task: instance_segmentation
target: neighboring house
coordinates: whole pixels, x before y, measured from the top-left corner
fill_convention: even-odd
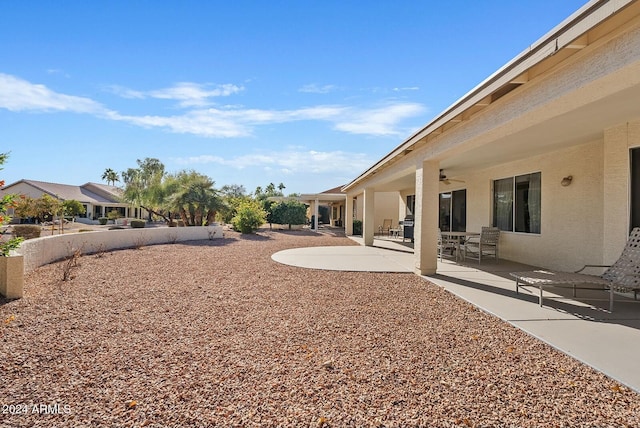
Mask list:
[[[346,193],[346,213],[354,212],[354,197],[357,204],[362,198],[364,243],[371,246],[378,222],[376,193],[393,191],[401,202],[399,218],[406,212],[414,214],[416,273],[433,274],[437,266],[436,246],[438,229],[477,231],[483,226],[495,225],[501,229],[500,258],[551,268],[573,270],[588,264],[609,264],[618,258],[631,228],[640,225],[640,0],[595,0],[588,3],[468,93],[348,184],[341,189]],[[352,233],[352,222],[346,222],[346,233]]]
[[[25,195],[34,198],[39,198],[45,194],[63,201],[70,200],[76,200],[85,206],[86,211],[85,215],[80,217],[88,219],[96,219],[100,217],[105,217],[107,213],[113,210],[117,210],[121,217],[140,217],[140,209],[133,207],[121,201],[122,189],[113,186],[96,183],[88,183],[78,186],[23,179],[3,187],[0,191],[0,195],[9,194]]]

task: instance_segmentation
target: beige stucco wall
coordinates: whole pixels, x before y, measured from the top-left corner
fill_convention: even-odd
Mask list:
[[[377,228],[383,224],[384,219],[392,219],[394,228],[398,226],[400,204],[398,194],[398,192],[375,192],[374,199],[375,210],[374,215],[374,224],[375,234],[379,230]],[[364,199],[363,194],[357,195],[356,210],[356,220],[363,220],[364,208]]]
[[[586,264],[610,264],[616,260],[625,244],[629,229],[630,158],[628,149],[640,146],[640,120],[607,129],[600,140],[496,166],[462,177],[465,185],[449,186],[441,185],[441,191],[467,188],[467,231],[479,231],[482,226],[490,225],[492,220],[492,180],[535,172],[541,172],[541,234],[502,232],[500,244],[502,258],[554,269],[569,270],[578,269]],[[569,175],[573,177],[572,185],[566,187],[561,186],[562,178]]]
[[[136,247],[148,245],[181,242],[185,241],[223,238],[223,230],[221,226],[204,226],[202,227],[185,227],[171,228],[167,227],[98,231],[49,236],[24,241],[16,252],[24,256],[24,271],[29,272],[39,267],[70,256],[78,249],[83,253],[93,253],[115,249]]]
[[[399,211],[398,192],[376,192],[374,202],[375,200],[375,225],[376,229],[383,224],[384,219],[392,219],[392,227],[397,227],[399,219],[398,215]]]
[[[502,258],[554,269],[569,270],[579,269],[585,264],[602,264],[604,255],[602,248],[604,215],[603,196],[603,144],[601,140],[585,144],[489,168],[465,177],[467,192],[467,231],[478,231],[492,222],[492,180],[536,172],[541,172],[541,234],[533,234],[502,231],[500,241],[500,254]],[[561,186],[562,178],[569,175],[573,176],[573,183],[567,187]]]

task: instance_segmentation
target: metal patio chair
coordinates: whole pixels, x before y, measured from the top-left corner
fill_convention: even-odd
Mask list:
[[[464,258],[470,257],[474,259],[477,258],[479,265],[483,258],[492,257],[498,262],[499,256],[499,242],[500,230],[496,227],[482,227],[480,236],[473,236],[468,238],[464,243]]]

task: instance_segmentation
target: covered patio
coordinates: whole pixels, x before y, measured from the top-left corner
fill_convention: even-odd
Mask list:
[[[637,101],[640,92],[640,2],[622,1],[591,1],[490,76],[367,169],[342,189],[347,195],[347,213],[354,198],[363,208],[357,210],[362,219],[364,244],[373,245],[377,228],[376,213],[385,207],[375,201],[378,194],[394,192],[401,203],[397,217],[414,219],[415,253],[414,271],[422,275],[436,273],[438,230],[480,232],[482,227],[492,226],[500,228],[500,258],[565,271],[574,271],[587,264],[610,264],[618,258],[631,228],[640,225],[640,105]],[[448,208],[443,201],[452,201]]]

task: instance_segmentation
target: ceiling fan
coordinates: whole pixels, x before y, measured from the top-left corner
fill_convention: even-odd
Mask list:
[[[446,175],[444,173],[442,169],[440,169],[439,178],[440,182],[442,182],[447,185],[451,184],[451,182],[454,182],[465,183],[465,181],[456,179],[448,179]]]

